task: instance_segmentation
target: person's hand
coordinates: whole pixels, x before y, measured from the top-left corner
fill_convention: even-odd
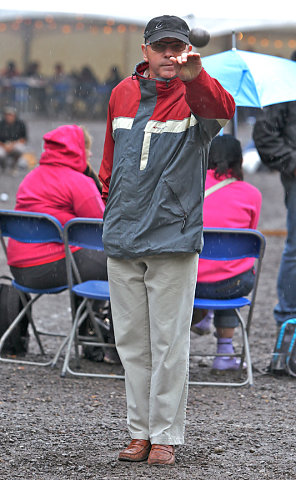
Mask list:
[[[199,53],[191,52],[183,52],[180,56],[174,57],[170,57],[170,60],[174,63],[177,76],[183,81],[190,81],[198,76],[202,69],[202,65],[201,58]]]

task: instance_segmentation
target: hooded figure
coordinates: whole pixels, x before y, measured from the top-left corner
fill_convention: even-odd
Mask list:
[[[41,156],[39,166],[29,173],[20,184],[16,196],[16,203],[15,210],[45,213],[56,217],[63,225],[72,218],[77,217],[103,218],[104,205],[97,187],[93,179],[83,174],[87,168],[87,157],[90,153],[86,146],[84,130],[76,125],[64,125],[44,135],[44,150]],[[8,246],[8,263],[17,282],[27,286],[41,288],[59,286],[67,283],[66,278],[64,245],[55,243],[39,244],[26,244],[10,239]],[[98,254],[104,265],[103,272],[101,267],[95,274],[95,279],[99,275],[107,278],[105,265],[106,261],[104,253],[100,252],[89,251],[92,258],[91,262],[94,266],[94,256]],[[73,247],[73,251],[81,251],[80,256],[88,250]],[[59,267],[56,273],[54,267]],[[89,275],[95,269],[92,267]]]

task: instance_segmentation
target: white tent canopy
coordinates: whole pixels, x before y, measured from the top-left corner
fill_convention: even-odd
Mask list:
[[[172,0],[169,4],[164,6],[159,0],[151,0],[144,4],[138,1],[130,0],[123,2],[119,0],[113,0],[113,2],[95,2],[91,0],[78,1],[68,0],[53,0],[45,6],[38,0],[10,0],[8,9],[0,9],[0,15],[3,19],[16,14],[16,10],[20,14],[36,12],[83,14],[99,17],[108,17],[130,21],[143,25],[152,17],[164,14],[171,14],[180,16],[187,19],[191,27],[198,25],[208,30],[212,35],[230,32],[234,30],[238,31],[245,28],[251,29],[260,28],[296,26],[296,3],[289,0],[282,0],[273,4],[271,9],[270,0],[249,0],[244,8],[235,0],[224,2],[220,0],[213,0],[209,2],[200,2],[189,0],[183,4],[178,0]]]

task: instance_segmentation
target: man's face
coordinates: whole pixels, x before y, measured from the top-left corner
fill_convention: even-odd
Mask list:
[[[143,59],[149,63],[149,74],[151,78],[156,78],[158,77],[166,79],[170,79],[176,75],[174,63],[170,59],[170,57],[176,57],[180,55],[184,52],[189,52],[192,47],[177,39],[167,37],[155,42],[142,45]]]

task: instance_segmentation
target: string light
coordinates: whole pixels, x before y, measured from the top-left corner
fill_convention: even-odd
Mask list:
[[[51,16],[46,16],[45,18],[45,22],[49,24],[55,23],[54,22],[54,18]]]
[[[254,45],[255,44],[257,40],[256,41],[256,37],[251,35],[252,36],[249,36],[247,40],[250,45]]]
[[[292,49],[295,49],[296,47],[296,40],[294,39],[290,39],[288,42],[288,47]]]
[[[63,25],[61,31],[62,29],[62,33],[64,34],[68,34],[72,32],[72,27],[70,25],[66,24],[67,25]]]
[[[106,34],[108,35],[112,33],[112,27],[107,25],[105,26],[104,26],[103,30],[105,35]]]
[[[119,33],[123,33],[126,32],[126,26],[122,24],[121,24],[117,26],[117,30]]]
[[[78,22],[75,27],[76,29],[76,30],[80,31],[84,30],[84,24],[82,22]]]
[[[278,49],[282,48],[283,46],[283,41],[278,39],[274,41],[274,47]]]
[[[33,25],[36,30],[41,30],[46,28],[53,31],[59,28],[63,34],[69,34],[76,30],[77,31],[81,31],[86,30],[96,36],[101,30],[105,35],[109,35],[116,31],[120,34],[123,34],[128,31],[131,32],[139,32],[143,28],[136,25],[130,24],[116,24],[114,18],[109,18],[104,26],[100,27],[93,22],[95,21],[86,21],[83,15],[75,15],[76,23],[59,25],[58,26],[53,15],[46,15],[42,20],[40,19],[34,20],[34,19],[18,17],[12,22],[0,22],[0,33],[5,33],[9,28],[14,31],[18,31],[22,26],[22,24],[28,26]],[[263,33],[259,34],[259,38],[254,35],[245,36],[242,32],[237,32],[237,40],[242,41],[251,46],[254,46],[260,43],[260,47],[272,49],[272,47],[278,50],[286,48],[294,50],[296,49],[296,39],[293,38],[282,40],[278,38],[274,40],[266,37],[260,38]]]
[[[265,38],[263,38],[260,42],[261,46],[264,47],[268,47],[270,42],[269,39]]]

